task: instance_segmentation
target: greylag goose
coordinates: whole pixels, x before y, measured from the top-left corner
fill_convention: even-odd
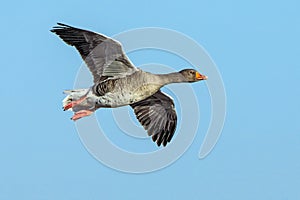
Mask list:
[[[120,43],[104,35],[59,23],[51,31],[59,36],[65,42],[69,45],[74,46],[79,52],[93,76],[94,84],[90,88],[69,90],[64,92],[68,95],[63,101],[63,110],[72,110],[75,114],[71,119],[75,121],[83,117],[88,116],[100,108],[112,108],[129,105],[133,108],[135,114],[138,120],[159,147],[161,145],[166,146],[171,140],[175,132],[177,121],[177,117],[172,98],[160,91],[160,88],[167,84],[176,83],[195,82],[208,79],[207,77],[192,69],[185,69],[178,72],[166,74],[153,74],[142,70],[134,66],[123,51]]]

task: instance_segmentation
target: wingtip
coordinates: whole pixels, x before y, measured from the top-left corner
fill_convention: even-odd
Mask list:
[[[57,25],[65,27],[72,27],[68,25],[60,22],[57,22]]]
[[[69,28],[73,28],[73,27],[63,23],[57,22],[57,26],[53,26],[53,27],[50,31],[55,33],[56,31],[56,30],[60,29]]]

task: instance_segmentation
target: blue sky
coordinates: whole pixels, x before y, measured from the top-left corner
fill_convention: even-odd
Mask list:
[[[299,199],[300,171],[300,88],[300,66],[299,62],[300,42],[300,25],[299,2],[295,0],[279,1],[185,1],[181,3],[154,0],[149,2],[133,1],[72,1],[56,2],[26,1],[22,2],[7,1],[0,7],[1,19],[1,55],[2,59],[0,87],[1,93],[0,188],[0,199],[180,199]],[[71,113],[61,111],[62,90],[72,88],[77,71],[82,61],[75,49],[68,47],[48,30],[57,22],[62,22],[100,32],[110,36],[129,29],[152,26],[173,29],[189,36],[203,46],[216,63],[223,78],[227,96],[227,118],[221,137],[213,151],[203,160],[198,160],[198,151],[204,137],[204,131],[200,130],[188,151],[172,165],[162,170],[146,174],[129,174],[116,171],[104,166],[90,155],[80,141],[73,122],[69,120]],[[153,53],[139,52],[128,56],[138,65],[151,62],[169,64],[180,70],[184,63],[169,55],[159,52]],[[203,128],[209,120],[209,97],[205,85],[201,83],[198,87],[201,103]],[[111,115],[107,110],[102,114]],[[100,109],[96,115],[102,115]],[[111,138],[119,137],[115,133]]]

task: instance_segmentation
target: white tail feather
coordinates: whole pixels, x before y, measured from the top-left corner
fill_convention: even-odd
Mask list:
[[[66,90],[65,89],[64,94],[67,94],[67,96],[63,99],[62,104],[63,102],[63,107],[65,107],[65,106],[73,101],[75,101],[79,99],[88,92],[89,89],[76,89],[74,90]]]

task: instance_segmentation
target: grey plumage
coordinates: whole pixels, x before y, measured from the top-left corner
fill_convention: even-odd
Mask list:
[[[137,118],[139,121],[148,132],[148,136],[152,136],[153,141],[157,141],[159,147],[162,143],[165,147],[169,141],[170,142],[174,134],[176,127],[177,121],[177,117],[175,109],[173,100],[165,94],[159,91],[153,95],[143,100],[136,103],[129,105],[133,108]]]
[[[122,106],[129,105],[133,108],[137,118],[142,125],[147,131],[149,136],[152,136],[152,140],[156,142],[159,147],[162,143],[164,147],[170,142],[176,130],[177,118],[173,100],[159,89],[167,84],[173,83],[190,82],[194,82],[207,79],[207,77],[202,75],[193,69],[186,69],[179,72],[167,74],[154,74],[140,70],[131,63],[124,52],[120,43],[104,35],[58,23],[51,31],[58,35],[64,41],[68,44],[76,48],[87,65],[93,76],[94,84],[90,89],[70,90],[65,92],[69,95],[63,101],[64,110],[72,109],[76,114],[72,117],[74,121],[82,117],[87,116],[99,108],[104,107],[110,107],[112,108]]]
[[[79,52],[82,58],[86,63],[88,67],[92,73],[94,77],[94,82],[98,82],[103,79],[100,77],[113,78],[121,78],[131,74],[138,70],[128,59],[124,53],[120,44],[116,41],[104,35],[76,28],[60,23],[57,24],[60,26],[55,26],[51,31],[58,35],[58,36],[68,44],[75,47]]]

